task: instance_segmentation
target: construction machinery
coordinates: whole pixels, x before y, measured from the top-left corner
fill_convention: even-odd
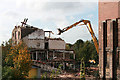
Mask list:
[[[98,44],[97,39],[92,28],[91,24],[89,20],[81,20],[69,26],[62,29],[58,28],[59,33],[58,34],[58,35],[62,35],[60,34],[74,27],[79,24],[80,24],[81,25],[86,25],[86,26],[92,37],[92,39],[94,43],[97,53],[99,54]],[[79,23],[84,23],[82,24]]]

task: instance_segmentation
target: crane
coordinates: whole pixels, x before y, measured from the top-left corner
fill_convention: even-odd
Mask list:
[[[59,33],[58,34],[58,35],[62,35],[60,34],[72,28],[81,23],[84,23],[80,25],[86,25],[86,26],[92,37],[92,39],[94,43],[97,53],[99,54],[98,44],[97,39],[92,28],[91,24],[89,20],[83,20],[83,19],[69,26],[62,29],[58,28]]]

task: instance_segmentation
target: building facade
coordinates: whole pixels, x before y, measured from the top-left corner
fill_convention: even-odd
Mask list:
[[[120,29],[119,31],[120,25],[119,26],[120,18],[119,20],[120,16],[120,0],[117,0],[113,2],[106,2],[102,0],[98,0],[100,1],[99,4],[99,70],[100,78],[114,79],[117,78],[119,80],[120,78],[120,62],[119,64],[120,59],[119,54],[120,56],[119,50],[120,44],[119,46],[120,42],[119,38],[120,36]]]

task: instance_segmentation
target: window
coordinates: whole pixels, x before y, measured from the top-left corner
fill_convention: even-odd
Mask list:
[[[20,31],[18,31],[18,39],[20,39]]]
[[[40,47],[40,43],[37,43],[37,47]]]
[[[48,49],[48,42],[46,42],[45,45],[45,49]]]
[[[33,53],[33,60],[36,60],[36,53]]]
[[[75,54],[70,54],[70,59],[73,59],[73,55]]]

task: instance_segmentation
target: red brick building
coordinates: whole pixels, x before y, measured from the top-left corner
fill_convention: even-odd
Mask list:
[[[111,79],[115,78],[120,79],[120,75],[119,62],[120,58],[119,60],[119,50],[120,44],[119,46],[120,42],[119,37],[120,36],[119,31],[120,33],[119,29],[120,27],[119,23],[120,19],[119,20],[120,16],[120,4],[119,0],[117,0],[113,2],[104,2],[106,1],[102,2],[101,0],[98,1],[100,1],[99,4],[99,68],[100,78],[113,78]]]

